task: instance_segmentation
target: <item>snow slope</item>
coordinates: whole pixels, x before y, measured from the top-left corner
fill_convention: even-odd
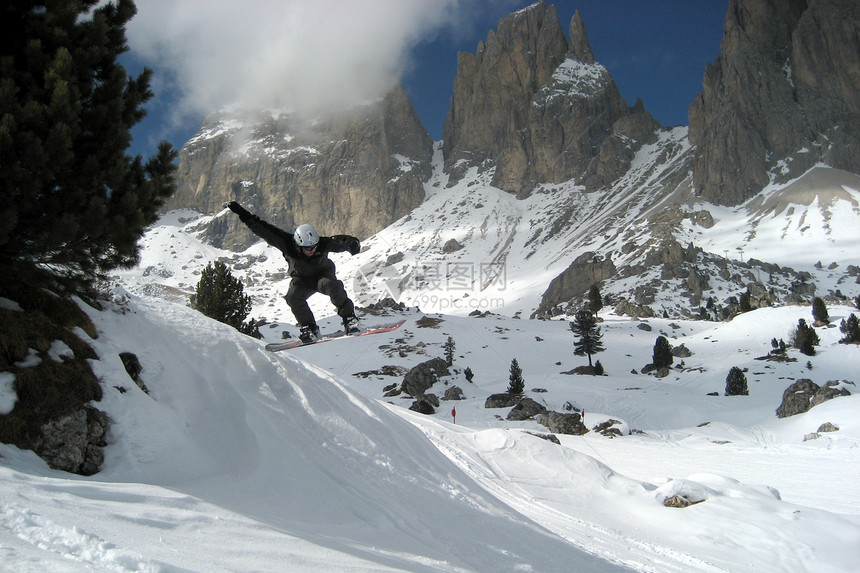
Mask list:
[[[53,471],[31,453],[0,444],[0,568],[12,571],[616,571],[852,571],[860,558],[858,347],[839,344],[838,322],[857,309],[830,304],[831,328],[818,328],[822,346],[812,359],[790,351],[793,362],[762,362],[773,338],[788,340],[799,318],[812,321],[808,305],[760,309],[723,323],[660,319],[639,322],[602,312],[604,378],[566,374],[586,359],[572,355],[573,337],[564,320],[518,320],[534,311],[547,284],[584,251],[611,252],[617,264],[634,264],[639,251],[624,252],[625,244],[652,240],[647,216],[675,200],[659,195],[658,178],[687,152],[685,128],[662,133],[659,144],[639,150],[628,180],[607,194],[586,194],[573,184],[545,185],[523,201],[488,185],[492,173],[472,173],[449,189],[439,160],[424,205],[365,242],[362,254],[333,256],[357,303],[366,305],[388,295],[410,307],[396,313],[407,321],[397,332],[270,354],[262,345],[297,330],[282,298],[288,282],[279,253],[259,243],[240,255],[215,249],[199,240],[199,231],[212,216],[186,211],[168,213],[144,236],[141,266],[118,274],[115,308],[89,312],[100,331],[93,367],[104,383],[105,398],[97,405],[114,419],[103,472],[89,479]],[[693,205],[711,210],[715,224],[707,229],[685,219],[675,231],[677,238],[732,261],[753,257],[806,271],[823,295],[839,290],[849,299],[860,295],[860,286],[846,270],[860,242],[857,176],[814,170],[786,187],[766,189],[760,200],[732,209]],[[267,319],[263,341],[252,340],[187,308],[186,302],[207,262],[225,259],[255,301],[251,317]],[[624,436],[558,436],[560,445],[540,438],[547,430],[533,421],[507,422],[507,411],[485,409],[486,396],[506,389],[511,358],[522,366],[528,396],[556,411],[584,410],[587,427],[614,419]],[[454,374],[430,390],[440,396],[451,385],[462,387],[466,400],[443,403],[432,417],[412,413],[405,397],[383,398],[384,391],[419,362],[441,355],[448,336],[456,342]],[[787,386],[799,378],[839,382],[853,393],[781,421],[773,414]],[[640,374],[660,334],[692,351],[663,378]],[[719,273],[754,272],[738,263],[714,268],[707,297],[737,294],[737,285]],[[735,365],[746,370],[750,396],[722,397],[728,370]],[[148,396],[130,381],[117,355],[134,351],[143,365]],[[337,328],[330,302],[318,295],[310,300],[324,331]],[[15,405],[14,385],[0,378],[0,411]],[[661,501],[676,494],[701,503],[682,509],[666,508]],[[643,276],[607,285],[604,294],[628,293]],[[657,301],[671,309],[678,294],[666,288]],[[840,428],[835,433],[816,432],[827,421]],[[366,324],[391,318],[366,312]],[[471,384],[462,373],[467,366],[476,374]]]
[[[470,318],[402,312],[408,323],[397,332],[271,354],[261,344],[178,304],[151,297],[131,297],[112,310],[88,311],[102,334],[92,343],[102,360],[92,362],[107,391],[100,405],[114,420],[103,473],[87,479],[49,470],[31,453],[0,445],[0,557],[5,568],[16,571],[610,571],[622,568],[650,571],[848,571],[860,555],[860,506],[855,487],[860,458],[857,396],[837,399],[791,419],[777,420],[772,413],[789,378],[807,374],[819,381],[851,377],[858,348],[835,344],[839,329],[822,329],[822,351],[809,372],[803,362],[775,365],[772,372],[753,361],[769,339],[809,310],[798,307],[757,311],[727,324],[653,321],[650,334],[621,318],[605,315],[607,376],[599,379],[562,374],[584,359],[572,356],[570,335],[562,321],[524,321],[496,316]],[[520,358],[529,395],[560,411],[568,400],[585,409],[589,427],[610,417],[645,433],[611,439],[592,433],[582,437],[560,436],[561,446],[532,435],[546,430],[533,422],[507,422],[482,406],[487,394],[505,389],[511,356]],[[455,368],[471,367],[477,375],[471,385],[458,372],[444,383],[461,385],[467,400],[445,403],[434,417],[411,413],[406,400],[380,401],[382,387],[398,379],[366,372],[387,365],[405,367],[440,353],[447,335],[457,342]],[[647,363],[657,330],[694,350],[686,365],[663,380],[629,372]],[[750,367],[750,397],[705,396],[708,391],[721,391],[729,364]],[[117,354],[131,349],[141,358],[148,396],[127,378]],[[665,508],[661,500],[677,493],[705,502],[683,509]],[[828,420],[840,430],[805,443],[802,438]],[[851,309],[833,308],[830,314],[837,320]],[[447,406],[457,407],[456,425]]]

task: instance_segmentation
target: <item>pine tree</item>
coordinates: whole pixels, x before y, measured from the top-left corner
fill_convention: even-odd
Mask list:
[[[669,367],[673,362],[674,358],[671,352],[671,346],[667,339],[663,336],[659,336],[656,340],[653,350],[652,362],[654,366],[658,368]]]
[[[732,367],[727,377],[726,382],[725,395],[728,396],[744,395],[745,396],[749,394],[747,380],[745,375],[741,369],[737,367]]]
[[[447,366],[452,366],[453,364],[455,345],[454,339],[450,336],[449,336],[443,346],[445,353],[445,358]]]
[[[521,394],[524,392],[525,382],[522,376],[522,371],[516,359],[513,359],[510,366],[509,385],[507,391],[510,394]]]
[[[599,288],[597,284],[591,286],[589,291],[588,298],[589,302],[587,308],[592,312],[596,314],[603,308],[603,303]]]
[[[829,314],[825,302],[819,297],[814,297],[812,305],[812,314],[814,321],[820,325],[823,324],[829,324]]]
[[[840,330],[845,336],[838,342],[847,344],[854,343],[860,343],[860,322],[852,312],[847,319],[843,319],[840,325]]]
[[[588,355],[589,366],[592,366],[591,355],[601,352],[605,349],[602,343],[602,334],[596,322],[594,315],[589,310],[582,310],[577,313],[573,322],[570,323],[570,330],[578,337],[574,344],[574,354],[578,356]]]
[[[124,155],[131,140],[130,129],[146,115],[142,105],[154,95],[149,89],[151,70],[145,70],[136,78],[128,76],[116,58],[126,50],[125,27],[137,10],[131,0],[104,3],[94,0],[71,2],[47,2],[21,1],[5,3],[2,13],[5,29],[15,32],[3,35],[0,62],[0,188],[4,203],[0,216],[0,272],[20,272],[80,292],[109,270],[135,265],[139,257],[138,241],[146,226],[154,222],[165,199],[173,193],[176,151],[167,143],[161,143],[155,156],[144,164],[141,158]]]
[[[201,277],[197,285],[195,294],[191,296],[190,305],[195,309],[209,317],[231,326],[244,333],[259,338],[259,323],[253,320],[247,324],[243,323],[252,308],[250,296],[245,295],[242,283],[236,278],[232,274],[224,263],[217,260],[214,264],[210,263],[201,273]]]
[[[799,349],[801,353],[810,356],[814,356],[816,352],[814,347],[820,343],[819,338],[813,327],[809,326],[804,319],[800,318],[793,336],[794,342],[794,346]]]

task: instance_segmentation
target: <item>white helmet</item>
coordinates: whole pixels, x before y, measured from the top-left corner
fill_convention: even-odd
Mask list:
[[[303,224],[298,226],[294,232],[294,239],[297,245],[301,247],[311,247],[317,245],[319,241],[319,236],[315,228],[309,224]]]

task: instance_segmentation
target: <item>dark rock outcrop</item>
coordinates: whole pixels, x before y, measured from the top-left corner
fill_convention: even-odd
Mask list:
[[[524,398],[522,394],[499,393],[488,396],[485,402],[485,408],[509,408],[515,406]]]
[[[541,303],[536,314],[541,315],[551,314],[552,309],[557,305],[588,292],[591,287],[615,275],[616,269],[610,257],[602,257],[592,252],[588,252],[577,257],[566,270],[552,280],[549,286],[543,295]]]
[[[705,200],[724,205],[737,205],[757,194],[773,177],[776,182],[785,182],[798,176],[819,162],[855,173],[860,172],[860,75],[860,36],[857,23],[860,19],[860,4],[854,0],[731,0],[725,21],[720,57],[705,70],[702,92],[690,107],[690,142],[697,146],[694,161],[694,180],[697,191]]]
[[[526,397],[519,401],[508,414],[507,420],[514,421],[518,421],[530,419],[539,414],[547,411],[547,409],[541,404],[530,398]]]
[[[451,375],[445,360],[441,358],[435,358],[422,363],[412,368],[405,376],[400,389],[405,393],[416,398],[423,396],[426,391],[435,384],[440,376],[446,376]]]
[[[550,411],[545,413],[538,414],[535,418],[537,422],[546,427],[552,432],[557,434],[582,435],[590,431],[583,425],[581,415],[576,413],[562,413]]]
[[[107,415],[93,407],[83,407],[58,418],[52,419],[42,426],[40,435],[34,440],[33,449],[51,468],[87,476],[97,473],[103,462],[103,448],[106,444],[105,437],[110,425]]]
[[[413,411],[427,415],[433,415],[436,411],[434,406],[432,402],[422,397],[421,399],[417,400],[411,405],[409,409]],[[435,405],[438,407],[438,404]]]
[[[776,411],[777,417],[782,418],[806,412],[813,407],[838,396],[851,395],[839,382],[831,381],[821,387],[809,379],[799,379],[784,391],[782,402]]]
[[[94,374],[90,361],[100,359],[93,349],[74,329],[82,329],[92,338],[98,337],[98,331],[78,303],[64,296],[22,283],[13,285],[5,284],[0,289],[1,294],[21,301],[21,310],[0,309],[0,328],[3,350],[0,354],[0,371],[11,373],[14,378],[15,401],[11,411],[0,414],[0,441],[36,452],[51,468],[81,475],[91,475],[98,472],[103,461],[103,449],[110,422],[108,416],[93,405],[103,398],[102,381]],[[59,353],[52,350],[55,341],[61,341],[67,349]],[[26,297],[16,289],[29,289]]]
[[[450,400],[464,400],[465,398],[463,391],[459,386],[453,386],[445,390],[444,394],[442,399],[447,401]]]

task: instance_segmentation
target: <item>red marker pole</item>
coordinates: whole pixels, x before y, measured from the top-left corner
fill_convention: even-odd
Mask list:
[[[452,408],[451,414],[453,418],[455,425],[456,423],[456,407]]]

